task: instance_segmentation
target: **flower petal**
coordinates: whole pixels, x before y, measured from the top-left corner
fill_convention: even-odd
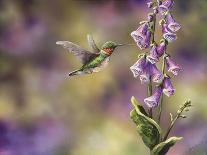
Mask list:
[[[148,29],[148,25],[149,24],[145,23],[141,25],[137,30],[132,32],[131,35],[134,40],[137,44],[137,46],[141,49],[145,49],[149,47],[150,45],[151,33]]]
[[[170,77],[165,77],[163,81],[163,93],[167,96],[169,97],[173,95],[175,91],[175,90],[172,84]]]
[[[146,65],[146,60],[145,56],[142,56],[134,65],[130,67],[130,69],[132,72],[135,78],[136,78],[141,74],[142,74]]]
[[[152,80],[153,82],[157,83],[161,83],[163,79],[163,73],[162,75],[161,71],[159,71],[157,67],[155,66],[157,65],[152,64],[150,67],[151,74]]]
[[[158,87],[155,91],[153,95],[149,97],[144,99],[144,101],[147,105],[148,107],[153,108],[157,107],[159,105],[160,99],[162,92],[162,88],[160,87]]]
[[[181,27],[181,25],[175,21],[175,20],[172,15],[173,14],[168,13],[166,16],[167,27],[171,32],[175,32],[179,30]]]
[[[172,60],[171,59],[170,57],[166,57],[166,63],[168,71],[168,72],[172,72],[173,74],[177,76],[180,71],[182,70],[181,67]]]
[[[163,4],[159,6],[159,12],[163,15],[167,12],[173,7],[174,3],[174,1],[172,0],[166,0],[161,3]]]
[[[164,33],[163,36],[168,42],[172,42],[176,40],[177,40],[177,35],[173,33],[167,32],[168,33]]]
[[[155,44],[150,51],[150,53],[147,57],[147,60],[153,64],[157,63],[159,60],[159,56],[157,52],[157,47]]]

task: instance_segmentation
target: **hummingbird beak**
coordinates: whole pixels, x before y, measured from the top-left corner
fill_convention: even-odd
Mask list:
[[[134,46],[136,44],[117,44],[117,46]]]
[[[126,44],[117,44],[117,46],[124,46]]]

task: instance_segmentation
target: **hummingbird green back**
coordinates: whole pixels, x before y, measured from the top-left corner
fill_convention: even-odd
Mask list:
[[[113,52],[117,46],[119,46],[122,44],[117,44],[111,41],[106,41],[108,42],[104,43],[100,51],[99,49],[95,43],[92,36],[91,35],[87,35],[87,39],[90,47],[92,48],[93,52],[88,51],[73,43],[68,41],[60,41],[56,42],[56,44],[61,45],[65,48],[69,50],[68,51],[72,53],[78,58],[79,58],[82,63],[83,64],[81,68],[69,73],[68,76],[80,75],[89,74],[94,72],[98,72],[100,71],[107,66],[110,60],[110,57]]]

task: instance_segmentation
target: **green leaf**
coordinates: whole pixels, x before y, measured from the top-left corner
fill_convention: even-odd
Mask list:
[[[171,112],[170,114],[170,120],[172,123],[173,120],[173,116]]]
[[[171,147],[178,141],[182,139],[182,137],[172,137],[166,140],[167,141],[162,142],[154,147],[154,148],[151,153],[151,155],[164,155],[169,151],[170,147]]]
[[[133,121],[137,126],[137,130],[139,134],[142,138],[142,139],[146,146],[150,148],[152,150],[156,144],[157,145],[160,141],[161,135],[161,129],[157,123],[152,119],[147,116],[147,114],[144,109],[133,96],[131,99],[131,101],[135,109],[132,110],[130,114],[131,117]]]
[[[139,111],[146,116],[148,116],[148,115],[143,106],[140,105],[142,104],[139,104],[137,100],[136,100],[134,96],[132,96],[131,101],[132,104],[136,110],[137,111]],[[137,108],[139,109],[136,109]]]

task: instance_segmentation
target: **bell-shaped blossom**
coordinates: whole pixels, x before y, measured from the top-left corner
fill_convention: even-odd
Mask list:
[[[165,77],[163,81],[163,92],[166,96],[170,97],[171,96],[175,93],[175,90],[172,84],[170,77]]]
[[[132,32],[131,35],[134,40],[137,44],[137,46],[141,49],[145,49],[149,47],[150,45],[151,32],[148,29],[148,25],[149,27],[148,22],[147,24],[146,22],[142,24],[137,30]]]
[[[145,38],[148,28],[148,24],[147,23],[143,23],[143,24],[139,26],[137,30],[132,32],[131,35],[133,38],[135,42],[137,42],[143,40]]]
[[[159,56],[157,50],[157,45],[154,45],[150,51],[150,53],[147,57],[147,60],[152,64],[154,64],[158,62],[159,60]]]
[[[181,26],[180,24],[176,22],[172,15],[173,14],[168,13],[166,16],[167,28],[172,32],[178,32],[176,31],[180,30]]]
[[[177,35],[176,34],[169,31],[167,25],[168,24],[164,24],[162,25],[162,29],[164,40],[165,38],[168,42],[172,42],[176,40],[177,39]]]
[[[157,83],[161,83],[163,79],[163,75],[159,69],[157,68],[155,64],[151,64],[150,67],[150,74],[153,82]]]
[[[174,5],[174,1],[172,0],[164,0],[160,6],[159,7],[159,12],[163,15],[169,11],[173,6]]]
[[[144,99],[144,101],[148,107],[153,108],[157,107],[159,105],[161,94],[162,96],[162,88],[160,87],[158,87],[155,91],[153,95],[149,97]]]
[[[145,39],[144,39],[139,42],[137,42],[138,47],[142,50],[147,48],[150,47],[151,32],[149,31],[147,31]]]
[[[177,76],[180,71],[181,71],[181,67],[177,64],[168,56],[167,58],[166,56],[166,63],[168,71],[168,72],[172,72],[173,74]]]
[[[150,81],[151,72],[150,69],[151,63],[147,62],[142,74],[140,76],[140,80],[142,84],[145,83],[149,83]]]
[[[160,57],[163,55],[166,50],[167,46],[167,44],[165,40],[162,40],[160,44],[157,48],[157,55]]]
[[[143,57],[139,57],[141,58],[139,59],[138,60],[134,65],[130,67],[130,69],[132,72],[135,78],[136,78],[141,74],[142,74],[146,65],[146,60],[145,56],[141,56]]]

